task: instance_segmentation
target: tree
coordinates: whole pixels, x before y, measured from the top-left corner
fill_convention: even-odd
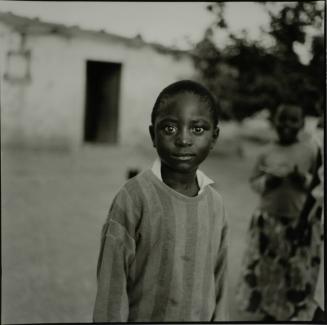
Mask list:
[[[200,80],[205,82],[206,86],[210,89],[212,93],[219,96],[219,101],[221,113],[221,118],[226,119],[230,119],[234,118],[233,109],[231,106],[230,100],[237,88],[237,81],[238,74],[237,70],[227,63],[219,49],[215,45],[212,39],[212,33],[211,29],[207,29],[203,40],[197,44],[194,50],[195,66],[201,73]]]
[[[316,114],[317,102],[322,104],[323,92],[323,86],[325,82],[324,69],[324,45],[322,36],[318,36],[313,39],[311,48],[312,58],[308,65],[304,65],[299,58],[295,50],[295,43],[303,44],[309,40],[308,27],[320,31],[323,17],[323,9],[315,2],[298,2],[291,3],[258,2],[259,5],[264,7],[270,19],[269,28],[262,28],[263,37],[270,37],[273,41],[273,45],[266,48],[260,40],[254,41],[249,39],[245,30],[241,36],[237,36],[230,32],[229,27],[224,17],[225,13],[225,2],[217,2],[208,6],[208,10],[216,17],[215,24],[207,29],[202,41],[197,44],[194,50],[195,64],[199,72],[200,78],[219,99],[222,107],[223,117],[235,118],[240,120],[264,108],[275,109],[279,103],[286,101],[301,105],[308,114]],[[213,38],[214,32],[223,29],[229,33],[229,45],[222,50],[218,49]]]

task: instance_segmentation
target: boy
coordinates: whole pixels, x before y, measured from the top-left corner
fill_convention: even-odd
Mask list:
[[[226,262],[227,256],[226,235],[227,229],[224,209],[221,197],[210,185],[212,181],[197,169],[207,156],[217,140],[219,132],[217,107],[213,98],[207,89],[194,81],[183,80],[172,84],[164,89],[159,95],[154,106],[151,117],[150,136],[160,159],[156,160],[151,170],[144,171],[126,183],[115,197],[102,233],[102,241],[98,263],[98,288],[94,311],[94,322],[122,321],[139,322],[196,321],[227,321],[227,299]]]

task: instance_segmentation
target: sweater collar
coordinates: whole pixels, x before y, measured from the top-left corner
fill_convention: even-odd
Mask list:
[[[214,182],[214,181],[204,174],[201,170],[197,170],[196,173],[197,181],[200,189],[199,190],[198,195],[202,193],[204,189],[207,185],[215,183]],[[163,182],[161,174],[161,162],[159,158],[156,158],[156,159],[153,164],[152,169],[151,169],[155,176],[162,182]]]

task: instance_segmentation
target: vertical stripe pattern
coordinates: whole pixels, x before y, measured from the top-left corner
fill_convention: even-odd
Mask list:
[[[166,211],[166,213],[163,213],[163,219],[160,236],[161,254],[162,255],[157,257],[160,258],[159,272],[157,282],[156,290],[155,303],[151,315],[151,320],[156,321],[163,322],[165,319],[165,313],[167,306],[170,294],[169,287],[172,277],[174,254],[173,256],[175,237],[175,221],[173,215],[173,211],[172,202],[167,195],[165,195],[159,187],[158,190],[158,196],[160,197],[160,201],[162,205],[162,211]]]
[[[179,319],[187,320],[192,310],[192,300],[194,291],[193,291],[195,275],[194,271],[195,271],[196,244],[198,225],[198,204],[189,204],[186,209],[186,213],[187,219],[185,226],[186,230],[185,243],[185,252],[183,258],[183,263],[182,267],[183,273],[183,291],[182,304],[184,305],[180,310],[180,315]]]
[[[126,321],[143,322],[165,322],[210,321],[215,318],[223,320],[223,316],[219,317],[215,313],[220,313],[226,304],[222,295],[227,285],[224,280],[226,269],[225,237],[221,233],[226,226],[224,212],[220,195],[208,185],[197,197],[187,197],[175,191],[155,177],[152,171],[148,170],[131,179],[118,193],[110,209],[108,220],[104,226],[98,265],[98,287],[94,311],[94,320],[98,322]],[[223,247],[224,251],[220,254],[219,249]]]
[[[210,238],[208,245],[206,253],[205,264],[205,274],[202,278],[202,288],[203,306],[201,314],[201,319],[207,318],[208,316],[212,317],[213,310],[212,309],[212,305],[215,305],[211,298],[207,303],[203,303],[206,301],[206,297],[212,295],[212,289],[213,291],[212,285],[216,283],[212,281],[213,277],[213,247],[212,243],[214,231],[214,221],[215,223],[213,212],[209,207],[213,207],[213,202],[212,193],[209,193],[206,198],[206,201],[209,212],[208,220],[209,224],[208,233],[207,233],[209,240]],[[211,321],[211,317],[209,320]]]

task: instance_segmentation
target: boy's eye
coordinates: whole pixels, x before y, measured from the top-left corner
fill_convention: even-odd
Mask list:
[[[193,133],[197,135],[199,135],[203,133],[204,132],[204,128],[202,127],[193,127],[192,130]]]
[[[164,129],[165,133],[169,135],[175,134],[177,132],[177,128],[175,126],[169,125],[167,126],[165,126]]]

